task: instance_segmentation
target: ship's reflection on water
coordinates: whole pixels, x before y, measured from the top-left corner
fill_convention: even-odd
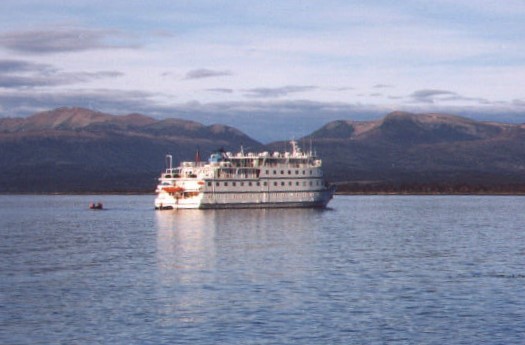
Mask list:
[[[212,270],[219,268],[216,264],[242,262],[252,250],[268,249],[278,246],[285,250],[283,246],[304,247],[309,245],[311,240],[310,236],[316,232],[312,229],[326,210],[308,209],[243,209],[239,210],[176,210],[156,212],[157,232],[157,256],[159,268],[164,271],[185,271]],[[262,250],[261,255],[266,254]]]
[[[165,295],[160,297],[165,300],[161,314],[166,314],[166,321],[174,324],[181,323],[204,323],[209,314],[220,315],[222,307],[226,310],[229,306],[223,303],[237,303],[239,307],[248,303],[256,295],[264,294],[275,283],[277,287],[284,281],[292,282],[303,278],[314,270],[316,266],[318,238],[319,231],[314,230],[327,210],[303,209],[244,209],[240,210],[186,210],[160,211],[156,213],[157,233],[157,256],[159,291]],[[273,291],[273,298],[287,299],[277,291]]]
[[[160,270],[167,271],[177,270],[182,272],[186,271],[210,269],[214,267],[215,251],[214,239],[216,230],[211,217],[207,217],[201,210],[176,210],[168,211],[156,212],[158,229],[157,238],[157,257]]]

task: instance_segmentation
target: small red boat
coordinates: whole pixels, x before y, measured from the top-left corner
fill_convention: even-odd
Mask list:
[[[89,208],[93,210],[102,210],[103,208],[103,204],[98,202],[96,203],[90,203]]]

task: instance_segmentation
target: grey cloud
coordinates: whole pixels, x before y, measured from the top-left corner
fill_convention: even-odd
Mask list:
[[[230,94],[234,92],[234,90],[229,88],[209,88],[211,89],[207,89],[207,91],[219,93],[225,93]]]
[[[318,89],[318,87],[312,86],[295,86],[287,86],[275,88],[254,88],[245,90],[247,97],[254,98],[273,98],[286,96],[292,93],[295,93],[308,91]]]
[[[464,101],[475,102],[481,104],[489,104],[493,103],[487,100],[487,99],[475,97],[469,97],[463,96],[455,92],[446,90],[426,89],[422,89],[414,92],[409,96],[414,103],[420,103],[433,104],[437,101],[442,101],[446,102],[455,101]]]
[[[161,77],[171,77],[175,76],[175,74],[171,72],[167,71],[162,73],[161,72]]]
[[[117,71],[81,72],[63,72],[51,65],[35,63],[23,60],[0,60],[0,87],[5,88],[27,88],[45,86],[49,86],[64,85],[87,82],[93,80],[105,78],[114,78],[124,75]]]
[[[520,99],[516,99],[512,101],[512,104],[516,106],[523,107],[525,107],[525,101]]]
[[[105,48],[130,48],[132,45],[122,43],[118,45],[114,43],[110,44],[105,41],[122,35],[118,32],[113,30],[93,30],[73,28],[66,29],[62,29],[19,31],[7,32],[0,35],[0,46],[13,51],[31,54],[46,54],[53,53],[82,51]]]
[[[7,60],[0,60],[0,74],[6,73],[21,72],[44,71],[49,72],[56,71],[56,68],[48,64],[43,64],[30,62],[23,60],[11,60],[5,59]]]
[[[58,73],[53,75],[35,74],[26,76],[24,75],[4,75],[0,74],[0,87],[5,88],[18,88],[22,87],[26,88],[30,88],[42,86],[52,86],[76,84],[85,83],[94,80],[108,78],[113,78],[123,75],[119,72],[111,72],[81,73]]]
[[[454,92],[445,90],[429,89],[424,89],[413,92],[410,96],[413,101],[417,103],[427,103],[431,104],[435,102],[436,97],[456,97],[460,96]]]
[[[0,75],[0,87],[5,88],[21,88],[19,87],[31,88],[45,86],[52,86],[76,84],[88,82],[94,80],[106,78],[114,78],[122,75],[123,73],[107,71],[108,72],[82,73],[59,73],[52,75],[48,75],[42,74],[25,76],[25,75]]]
[[[50,78],[39,76],[24,76],[4,75],[0,75],[0,88],[15,88],[26,87],[47,86],[58,85],[62,83],[55,78]]]
[[[372,87],[374,88],[393,88],[393,86],[388,84],[377,84]]]
[[[189,80],[194,79],[198,79],[214,77],[230,76],[233,75],[231,71],[223,70],[198,69],[194,69],[196,70],[192,70],[187,73],[184,79]]]
[[[333,91],[344,91],[355,90],[355,88],[351,87],[338,87],[334,88],[328,88],[328,90]]]

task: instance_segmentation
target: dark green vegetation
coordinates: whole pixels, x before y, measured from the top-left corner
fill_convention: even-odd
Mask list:
[[[287,142],[272,143],[265,146],[237,130],[223,125],[205,126],[196,122],[174,119],[158,120],[142,115],[114,116],[79,108],[63,108],[38,114],[25,119],[16,118],[0,119],[0,193],[36,193],[127,192],[153,192],[158,174],[164,167],[164,155],[171,152],[175,164],[181,160],[192,160],[198,148],[204,160],[211,151],[222,147],[236,153],[242,145],[251,151],[288,149]],[[331,122],[300,141],[300,145],[305,149],[312,145],[324,162],[326,176],[331,181],[338,184],[340,192],[369,193],[525,193],[525,125],[479,122],[455,116],[436,114],[414,114],[394,112],[379,120],[366,122],[344,121]]]

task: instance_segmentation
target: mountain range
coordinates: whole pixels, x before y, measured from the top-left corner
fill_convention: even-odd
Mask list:
[[[275,142],[264,145],[234,128],[218,124],[208,126],[192,121],[173,119],[158,120],[141,114],[117,116],[80,108],[62,108],[35,114],[26,118],[0,118],[0,193],[19,193],[150,192],[154,190],[157,176],[164,167],[164,154],[171,153],[175,162],[193,159],[198,151],[203,158],[219,147],[236,153],[242,145],[245,151],[281,151],[288,148],[288,142]],[[323,160],[326,177],[339,185],[339,191],[372,193],[379,192],[428,192],[433,193],[462,192],[525,192],[525,125],[483,122],[446,114],[415,114],[403,112],[393,112],[380,119],[372,121],[335,121],[298,140],[303,148],[312,147]]]
[[[158,120],[139,114],[116,116],[79,108],[62,108],[40,113],[25,118],[10,118],[0,119],[0,192],[48,193],[53,192],[142,192],[154,190],[156,179],[164,167],[165,155],[169,153],[173,156],[174,162],[193,159],[197,151],[205,153],[221,148],[228,150],[235,150],[242,145],[257,150],[263,145],[233,128],[221,125],[205,126],[197,122],[175,119]]]
[[[330,158],[325,160],[327,170],[331,179],[358,190],[370,188],[374,190],[399,192],[408,191],[450,192],[491,191],[516,192],[522,189],[525,182],[525,126],[521,124],[508,124],[489,122],[480,122],[461,117],[441,114],[415,114],[400,112],[393,112],[379,120],[366,122],[344,121],[331,122],[310,135],[320,156]]]

